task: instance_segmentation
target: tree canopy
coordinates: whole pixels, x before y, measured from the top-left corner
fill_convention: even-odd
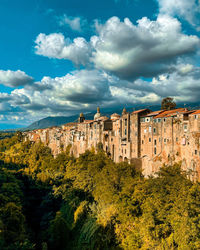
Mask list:
[[[164,110],[169,110],[177,108],[176,107],[176,103],[175,103],[173,98],[169,97],[167,97],[163,99],[161,103],[161,109]]]
[[[0,249],[10,250],[14,249],[33,250],[41,249],[45,250],[64,249],[80,250],[93,249],[158,249],[200,249],[200,184],[192,182],[186,178],[186,173],[182,172],[179,164],[161,167],[157,175],[146,180],[137,167],[126,162],[116,164],[100,149],[86,152],[76,159],[69,154],[69,150],[63,152],[54,159],[49,148],[40,143],[22,142],[15,134],[16,138],[5,139],[5,148],[3,139],[0,143],[4,149],[0,157]]]

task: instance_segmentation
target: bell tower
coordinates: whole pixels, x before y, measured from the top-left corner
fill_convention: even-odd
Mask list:
[[[78,120],[79,123],[83,123],[85,119],[83,112],[82,114],[81,112]]]
[[[122,115],[128,114],[127,113],[125,106],[122,112]]]
[[[100,108],[101,107],[97,107],[97,112],[94,116],[94,120],[95,120],[101,117]]]

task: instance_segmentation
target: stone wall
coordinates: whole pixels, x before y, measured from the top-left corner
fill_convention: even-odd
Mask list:
[[[100,142],[103,147],[104,151],[116,162],[126,161],[134,163],[142,169],[145,176],[154,175],[163,164],[172,164],[176,162],[181,162],[183,170],[187,171],[189,176],[193,180],[200,180],[200,111],[189,111],[184,108],[167,111],[160,110],[152,112],[147,109],[139,110],[129,113],[124,109],[122,115],[113,114],[110,119],[104,116],[101,116],[94,120],[84,120],[83,113],[80,122],[66,124],[61,127],[54,127],[46,129],[41,129],[23,133],[25,138],[35,142],[41,141],[46,145],[50,147],[54,156],[58,154],[69,145],[71,145],[71,154],[77,157],[88,149],[97,148]]]

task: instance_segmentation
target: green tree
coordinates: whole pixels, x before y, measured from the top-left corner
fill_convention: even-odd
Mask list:
[[[50,248],[53,249],[65,250],[68,249],[69,233],[68,225],[67,224],[61,213],[62,212],[57,212],[56,215],[55,219],[52,222],[50,228]]]
[[[163,99],[161,103],[161,109],[164,110],[170,110],[175,109],[176,105],[176,104],[173,100],[173,98],[169,97],[167,97]]]
[[[8,202],[1,210],[1,216],[4,227],[3,228],[3,232],[4,238],[7,243],[13,243],[17,241],[21,241],[24,239],[25,227],[25,218],[23,214],[22,215],[21,207],[20,207],[16,205],[12,202]]]

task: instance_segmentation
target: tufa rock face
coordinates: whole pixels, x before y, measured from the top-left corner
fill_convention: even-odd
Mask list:
[[[129,113],[123,110],[122,116],[115,114],[111,115],[111,119],[100,114],[100,109],[98,108],[94,120],[85,120],[84,116],[81,112],[78,122],[67,123],[61,127],[54,127],[46,129],[41,129],[28,132],[24,132],[25,139],[36,142],[40,140],[46,145],[50,147],[54,157],[69,145],[71,145],[71,153],[77,157],[88,149],[97,148],[100,143],[103,147],[103,150],[116,162],[126,161],[131,162],[141,168],[145,176],[154,175],[163,164],[172,164],[176,162],[181,162],[183,170],[188,171],[188,177],[193,180],[200,180],[200,110],[193,111],[189,111],[183,108],[165,111],[161,110],[152,112],[148,109],[142,109]]]

